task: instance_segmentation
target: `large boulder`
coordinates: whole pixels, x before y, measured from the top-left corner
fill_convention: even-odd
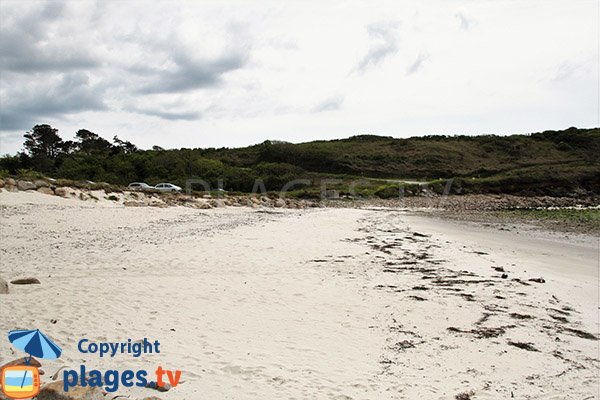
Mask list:
[[[37,191],[41,193],[50,195],[54,195],[54,191],[49,187],[40,186],[42,187],[38,187]]]
[[[5,185],[5,181],[2,179],[0,179],[0,188],[3,188]]]
[[[100,388],[88,386],[84,387],[78,386],[69,387],[68,393],[63,390],[64,383],[61,379],[60,381],[51,382],[43,386],[40,392],[36,398],[36,400],[106,400]]]
[[[7,294],[9,293],[8,282],[2,278],[0,276],[0,294]]]
[[[199,202],[195,203],[195,208],[200,209],[210,209],[212,208],[211,204],[208,203],[210,202],[204,201],[197,201]]]
[[[286,204],[285,200],[281,199],[277,199],[274,203],[274,206],[279,208],[281,207],[285,207],[286,205]]]
[[[23,191],[32,190],[36,190],[37,188],[35,184],[33,182],[29,181],[22,180],[18,180],[17,182],[17,186],[18,190]]]
[[[7,178],[5,181],[5,185],[10,186],[16,186],[17,183],[16,182],[13,178]]]
[[[36,188],[45,187],[50,187],[50,185],[47,181],[40,179],[38,179],[33,182],[36,186]]]
[[[67,197],[68,195],[68,189],[65,187],[57,187],[56,189],[55,187],[54,193],[58,196],[63,197]]]

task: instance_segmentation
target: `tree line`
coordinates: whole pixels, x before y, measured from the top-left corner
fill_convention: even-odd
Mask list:
[[[56,129],[48,124],[35,126],[24,135],[23,152],[0,157],[0,175],[20,175],[29,170],[50,177],[125,185],[136,180],[148,183],[171,182],[183,187],[188,179],[202,179],[215,188],[222,182],[226,190],[251,192],[256,180],[261,178],[268,190],[278,190],[290,180],[305,179],[315,182],[327,178],[346,179],[364,178],[374,181],[374,185],[384,185],[386,179],[433,180],[461,178],[464,191],[515,193],[524,192],[567,194],[579,188],[596,193],[600,193],[600,129],[569,129],[517,135],[446,136],[442,135],[408,138],[398,138],[370,135],[357,135],[346,139],[324,140],[296,144],[268,140],[256,145],[240,148],[199,148],[163,149],[157,145],[146,151],[115,135],[110,141],[87,129],[79,129],[72,140],[63,140]]]
[[[124,185],[134,181],[141,181],[153,184],[166,181],[183,186],[188,178],[201,178],[216,188],[221,181],[228,190],[241,191],[251,191],[256,179],[262,179],[270,190],[275,190],[289,180],[296,179],[304,175],[303,169],[288,164],[263,162],[251,167],[236,165],[235,157],[225,156],[215,149],[184,149],[166,150],[159,146],[155,146],[150,150],[142,150],[132,143],[114,136],[112,142],[86,129],[81,129],[76,132],[73,140],[64,140],[58,135],[58,130],[47,124],[35,125],[24,137],[23,150],[15,155],[5,155],[0,158],[0,169],[4,174],[19,175],[26,171],[34,171],[50,177],[78,180],[86,180]]]

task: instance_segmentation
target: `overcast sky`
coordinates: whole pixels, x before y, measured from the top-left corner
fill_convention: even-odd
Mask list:
[[[511,0],[369,1],[354,2],[346,1],[97,1],[49,2],[0,0],[0,153],[13,153],[21,148],[23,133],[37,124],[48,123],[59,129],[62,138],[70,138],[82,127],[111,139],[115,134],[146,149],[156,144],[166,148],[240,146],[276,139],[295,142],[344,137],[365,133],[403,137],[427,134],[506,134],[598,125],[598,0],[515,1]]]

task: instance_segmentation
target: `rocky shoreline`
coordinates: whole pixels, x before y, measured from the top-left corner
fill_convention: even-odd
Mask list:
[[[10,192],[25,191],[36,191],[44,194],[87,201],[109,200],[128,206],[153,206],[157,207],[180,206],[205,209],[233,206],[291,208],[323,207],[348,208],[382,207],[387,208],[436,209],[456,212],[467,211],[491,211],[556,207],[558,208],[575,207],[583,208],[600,207],[600,196],[594,195],[571,197],[532,196],[519,196],[503,194],[476,194],[443,196],[430,192],[417,196],[408,196],[395,199],[361,198],[344,197],[337,199],[314,199],[282,198],[275,192],[260,194],[223,194],[219,195],[203,194],[163,193],[134,191],[123,188],[119,189],[100,189],[92,187],[56,185],[44,179],[32,180],[17,180],[12,178],[0,179],[0,189]]]
[[[133,191],[108,185],[102,189],[103,184],[68,186],[58,185],[54,182],[42,179],[34,180],[17,180],[12,178],[0,179],[0,191],[17,192],[30,192],[35,191],[43,194],[89,202],[106,202],[127,207],[167,207],[180,206],[198,209],[208,209],[228,207],[273,208],[303,209],[316,207],[327,208],[374,208],[407,209],[435,214],[443,218],[486,223],[528,223],[549,229],[568,232],[591,233],[600,232],[600,223],[583,223],[566,219],[557,221],[526,218],[509,211],[522,210],[553,209],[600,209],[600,196],[592,195],[575,197],[521,196],[501,194],[479,194],[443,196],[428,192],[418,196],[410,196],[394,199],[362,198],[342,197],[338,199],[315,199],[281,198],[276,192],[260,194],[235,194],[221,193],[216,195],[195,193],[191,196],[183,193],[166,193]]]

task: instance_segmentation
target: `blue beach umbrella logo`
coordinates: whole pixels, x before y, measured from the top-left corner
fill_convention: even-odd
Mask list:
[[[30,355],[29,359],[25,358],[28,365],[32,356],[44,359],[56,359],[61,356],[62,349],[38,329],[35,330],[14,330],[9,332],[8,335],[9,341],[17,348]]]
[[[30,365],[33,356],[44,359],[56,359],[61,356],[62,349],[45,335],[37,329],[35,330],[13,330],[8,333],[8,339],[15,347],[27,353],[30,357],[25,357],[25,365],[19,365],[4,367],[1,372],[0,381],[2,384],[2,392],[12,399],[21,399],[34,397],[40,392],[40,385],[39,372],[36,367]]]

